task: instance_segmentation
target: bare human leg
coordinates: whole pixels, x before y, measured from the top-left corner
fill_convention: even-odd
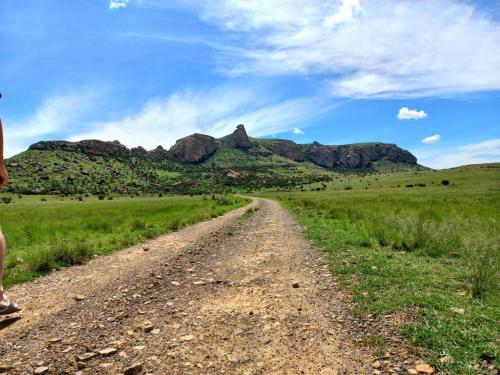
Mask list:
[[[3,279],[4,265],[4,261],[6,250],[5,240],[2,232],[0,230],[0,308],[6,307],[9,304],[3,290],[3,282],[2,284]]]
[[[12,303],[6,295],[3,288],[3,283],[4,263],[6,250],[6,246],[4,236],[0,230],[0,315],[2,315],[14,313],[20,310],[18,306],[14,303]]]

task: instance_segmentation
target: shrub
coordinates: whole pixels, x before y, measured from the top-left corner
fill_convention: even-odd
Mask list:
[[[10,197],[2,197],[1,200],[3,203],[8,204],[12,202],[12,198]]]
[[[53,267],[53,253],[50,247],[46,246],[35,248],[23,255],[24,263],[27,265],[28,271],[32,272],[41,273],[45,273],[50,271]]]
[[[415,186],[412,184],[407,184],[406,187],[408,188],[412,188]]]
[[[442,180],[441,183],[443,186],[448,186],[450,183],[450,181],[446,179],[444,180]]]
[[[131,225],[131,231],[138,231],[145,230],[146,228],[146,224],[143,220],[136,218],[135,218]]]
[[[60,265],[66,266],[79,264],[83,264],[87,260],[95,253],[93,247],[89,241],[85,239],[81,239],[69,240],[64,238],[62,239],[56,239],[51,243],[53,258]]]
[[[344,186],[344,190],[351,190],[354,188],[351,186]]]
[[[469,251],[469,262],[471,270],[470,278],[471,288],[471,294],[473,298],[478,299],[484,298],[488,293],[495,291],[499,282],[499,277],[498,266],[500,262],[500,257],[498,254],[498,248],[495,249],[495,245],[484,241],[480,243],[468,243]]]
[[[173,230],[178,230],[181,226],[181,219],[178,217],[174,217],[169,221],[168,225],[168,229]],[[212,217],[216,217],[218,215],[213,216],[216,213],[212,213]]]
[[[98,200],[104,200],[105,198],[105,196],[103,195],[99,195],[98,198]]]

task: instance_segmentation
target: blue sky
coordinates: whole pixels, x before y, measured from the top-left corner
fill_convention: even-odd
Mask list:
[[[140,145],[150,149],[160,144],[168,148],[180,137],[196,132],[220,136],[227,134],[239,123],[244,123],[252,136],[289,138],[302,143],[317,141],[328,145],[372,141],[395,143],[414,152],[422,164],[437,168],[500,160],[500,1],[416,0],[150,0],[0,0],[0,110],[5,127],[7,155],[17,154],[38,140],[95,138],[120,141],[130,147]]]

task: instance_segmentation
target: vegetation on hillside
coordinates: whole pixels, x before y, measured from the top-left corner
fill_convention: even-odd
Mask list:
[[[419,345],[435,367],[451,374],[472,374],[483,373],[500,366],[500,332],[497,325],[500,319],[500,164],[461,167],[444,171],[370,175],[366,176],[350,175],[323,186],[312,187],[313,192],[270,193],[266,195],[280,200],[306,227],[307,234],[321,248],[327,251],[332,262],[332,269],[344,288],[352,294],[356,305],[355,314],[402,315],[405,322],[399,328],[411,343]],[[383,349],[383,336],[379,341]]]
[[[176,194],[194,194],[229,193],[239,191],[249,191],[262,188],[288,187],[330,180],[334,173],[309,163],[297,163],[277,155],[251,155],[241,150],[223,146],[212,157],[200,164],[183,163],[165,158],[159,161],[148,157],[141,158],[132,156],[121,158],[88,155],[81,153],[56,150],[29,150],[7,160],[6,164],[12,178],[5,190],[12,193],[27,194],[82,195],[86,194],[103,195],[113,194],[134,195],[149,193]]]

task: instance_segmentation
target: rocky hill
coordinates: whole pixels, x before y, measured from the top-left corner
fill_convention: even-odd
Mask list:
[[[11,176],[10,191],[15,193],[88,194],[132,194],[148,192],[201,193],[238,190],[249,190],[267,187],[290,187],[332,179],[340,172],[370,173],[379,169],[382,164],[385,168],[396,169],[421,168],[412,154],[392,144],[374,143],[335,146],[318,144],[297,144],[290,140],[274,139],[259,139],[248,137],[244,125],[238,125],[234,133],[219,139],[201,134],[193,134],[180,139],[168,151],[161,146],[149,151],[141,147],[129,149],[117,141],[84,140],[79,142],[55,141],[38,142],[30,146],[28,150],[7,160]]]

